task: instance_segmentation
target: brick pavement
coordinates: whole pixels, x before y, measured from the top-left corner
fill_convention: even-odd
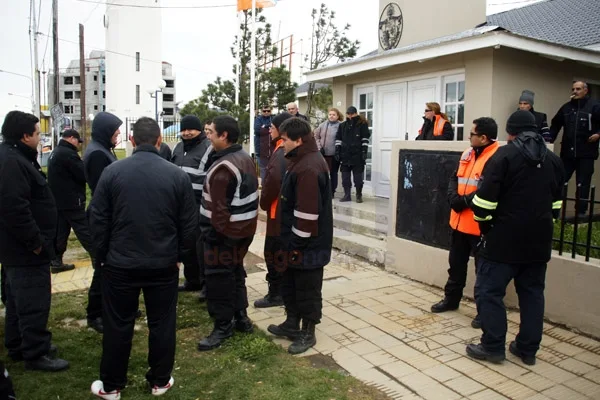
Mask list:
[[[322,322],[317,327],[317,346],[302,356],[318,354],[329,356],[342,368],[355,377],[380,389],[394,399],[452,400],[457,399],[488,400],[520,399],[535,400],[561,400],[600,399],[600,342],[548,323],[544,327],[542,346],[535,366],[526,366],[507,351],[507,360],[498,365],[472,360],[465,355],[465,344],[478,341],[481,332],[470,327],[470,323],[475,314],[474,303],[463,302],[459,310],[440,314],[429,313],[430,306],[441,298],[442,291],[384,271],[365,262],[337,253],[326,270],[323,288],[324,305]],[[53,293],[88,287],[92,271],[87,262],[82,261],[75,270],[53,276]],[[282,308],[258,310],[250,306],[249,314],[256,325],[265,331],[269,324],[282,322],[285,315]],[[257,264],[264,271],[248,274],[247,284],[250,303],[264,295],[267,288],[264,264]],[[518,329],[519,315],[512,311],[508,313],[509,324],[507,342],[512,341]],[[250,250],[259,256],[264,242],[258,234]],[[274,337],[275,342],[287,347],[290,342]]]

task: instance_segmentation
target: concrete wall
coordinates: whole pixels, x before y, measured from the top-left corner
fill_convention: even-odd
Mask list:
[[[597,287],[600,280],[600,259],[585,263],[581,257],[574,259],[554,254],[548,265],[546,281],[546,307],[545,316],[552,321],[570,326],[600,338],[600,292]],[[395,232],[398,183],[398,169],[399,153],[401,149],[424,149],[454,151],[461,152],[466,148],[465,143],[457,142],[426,142],[394,141],[392,151],[392,163],[391,178],[392,188],[389,206],[389,222],[387,242],[386,269],[404,275],[421,282],[439,287],[443,287],[447,279],[448,257],[447,251],[396,237]],[[471,259],[465,295],[472,298],[475,279],[473,262]],[[518,302],[513,285],[509,285],[505,302],[507,306],[518,307]]]
[[[400,7],[403,17],[403,30],[401,38],[397,47],[401,47],[427,40],[461,32],[472,28],[486,21],[486,0],[430,0],[426,4],[413,0],[379,0],[378,23],[380,18],[386,19],[386,15],[382,16],[385,7],[391,3],[396,3]],[[373,21],[373,27],[378,27]]]

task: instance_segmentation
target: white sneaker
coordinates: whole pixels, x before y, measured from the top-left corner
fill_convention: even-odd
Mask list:
[[[166,385],[161,387],[157,386],[156,385],[152,387],[152,395],[156,396],[160,396],[164,394],[173,386],[174,382],[174,378],[171,376],[169,381]]]
[[[91,388],[91,392],[98,397],[107,400],[121,400],[120,390],[114,390],[110,392],[105,392],[104,390],[103,381],[97,380],[92,383]]]

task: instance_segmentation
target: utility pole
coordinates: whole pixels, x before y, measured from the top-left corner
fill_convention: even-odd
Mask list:
[[[34,96],[36,104],[33,111],[35,115],[39,118],[41,113],[40,90],[40,76],[38,63],[38,59],[37,24],[36,15],[35,0],[32,0],[32,10],[31,29],[30,31],[33,36],[33,47],[34,66],[33,70],[34,86]]]
[[[84,25],[79,23],[79,40],[80,74],[80,103],[81,125],[80,130],[83,141],[82,148],[84,152],[87,145],[86,102],[86,77],[85,62],[84,39]]]
[[[58,104],[60,100],[59,89],[60,76],[59,73],[59,59],[58,36],[58,0],[53,0],[52,6],[53,14],[53,58],[54,79],[53,88],[54,97],[52,100],[52,104]]]

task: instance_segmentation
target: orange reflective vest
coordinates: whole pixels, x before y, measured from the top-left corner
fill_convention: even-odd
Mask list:
[[[458,194],[464,196],[476,191],[478,186],[481,175],[485,165],[489,159],[497,150],[499,146],[498,142],[494,142],[484,149],[482,153],[476,158],[474,149],[470,148],[464,151],[461,157],[457,171],[458,185]],[[472,208],[467,208],[460,212],[451,211],[450,220],[450,225],[452,229],[457,230],[463,233],[479,236],[480,232],[478,223],[474,219]]]
[[[446,122],[449,122],[440,116],[442,115],[435,115],[434,119],[435,119],[433,134],[435,136],[441,136],[443,133],[443,129]],[[423,128],[419,129],[419,135],[423,134],[422,133],[422,129]]]
[[[279,196],[277,196],[277,198],[273,201],[271,205],[269,214],[269,218],[274,219],[276,219],[276,215],[279,198]],[[273,151],[273,153],[283,146],[283,141],[284,140],[280,139],[276,142],[276,145]]]

